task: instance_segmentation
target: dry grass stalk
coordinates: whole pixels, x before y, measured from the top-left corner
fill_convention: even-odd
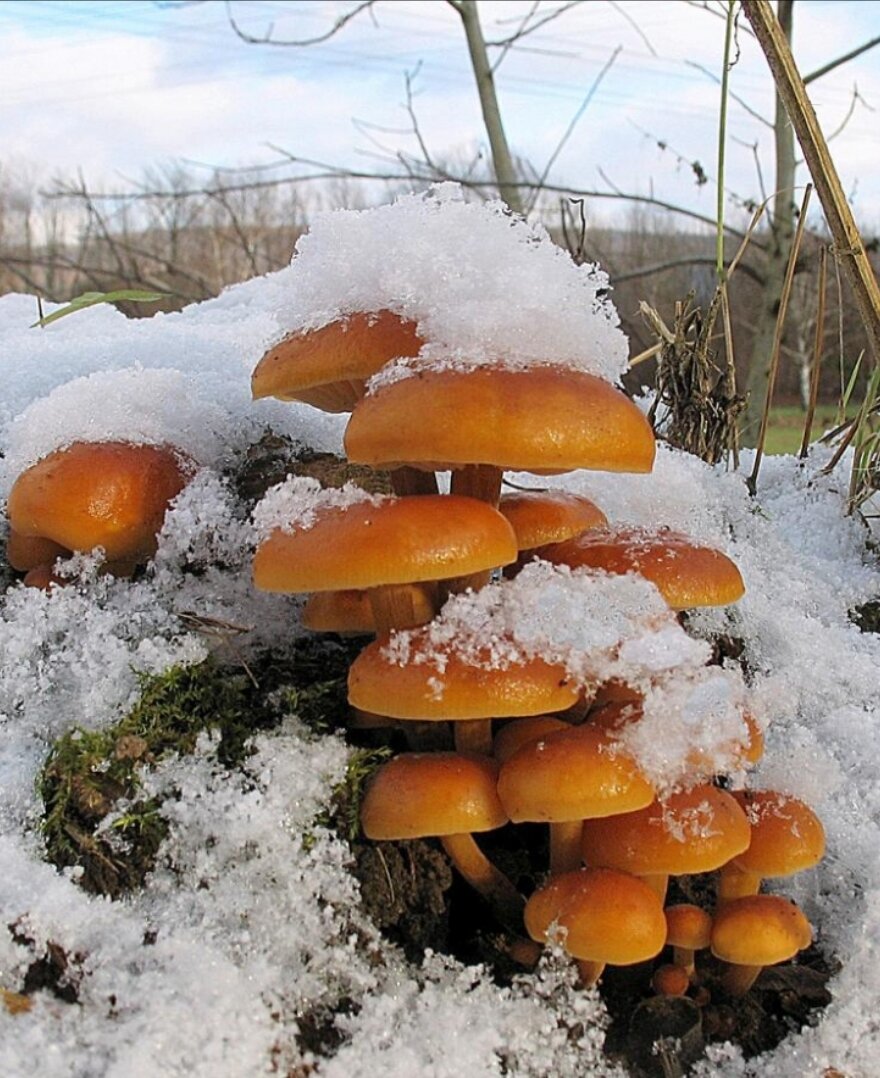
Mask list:
[[[820,250],[820,260],[819,264],[817,310],[813,353],[811,359],[810,395],[805,421],[803,437],[799,453],[800,460],[806,458],[811,438],[813,422],[817,404],[820,376],[825,317],[825,299],[827,272],[827,247],[823,246]]]
[[[668,328],[657,311],[643,301],[639,312],[659,339],[659,354],[656,380],[657,396],[649,416],[657,434],[670,444],[693,454],[711,464],[717,464],[730,453],[735,453],[737,444],[737,420],[745,404],[744,398],[736,394],[730,362],[722,370],[717,363],[715,350],[711,346],[716,322],[721,311],[723,290],[718,288],[706,316],[695,306],[693,293],[675,305],[675,315],[672,329]]]

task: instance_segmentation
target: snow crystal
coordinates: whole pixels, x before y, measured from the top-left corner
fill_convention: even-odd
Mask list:
[[[306,477],[291,477],[270,489],[253,510],[253,523],[258,539],[264,539],[276,528],[289,533],[299,530],[307,530],[313,527],[322,511],[333,509],[344,509],[352,505],[366,503],[376,506],[391,499],[388,495],[372,494],[352,483],[347,483],[341,488],[322,488],[317,480]]]

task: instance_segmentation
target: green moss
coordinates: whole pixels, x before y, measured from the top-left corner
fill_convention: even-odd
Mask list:
[[[202,733],[215,736],[217,760],[228,769],[240,768],[251,753],[254,733],[277,726],[291,712],[319,734],[344,726],[346,707],[346,676],[351,657],[346,648],[326,640],[300,642],[289,654],[266,653],[252,662],[247,671],[235,671],[209,660],[190,667],[176,667],[157,677],[142,677],[139,700],[120,721],[101,731],[73,728],[55,743],[37,780],[44,807],[42,823],[48,859],[59,867],[81,867],[80,883],[87,890],[115,897],[140,885],[154,863],[167,829],[159,799],[143,797],[143,773],[167,758],[192,754]],[[100,826],[110,813],[117,814],[108,828]]]

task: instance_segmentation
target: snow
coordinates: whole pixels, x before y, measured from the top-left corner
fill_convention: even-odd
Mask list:
[[[486,356],[501,349],[532,362],[524,328],[547,313],[576,308],[602,278],[570,273],[541,238],[492,207],[472,207],[444,191],[403,201],[398,220],[389,208],[321,219],[290,269],[231,289],[214,301],[139,322],[98,306],[34,330],[35,301],[19,295],[0,298],[4,391],[0,409],[0,495],[5,496],[18,470],[49,449],[81,437],[127,436],[179,445],[202,465],[167,517],[154,564],[135,584],[98,575],[98,558],[79,558],[75,582],[47,594],[12,583],[0,600],[0,920],[0,960],[0,987],[19,992],[25,969],[53,942],[69,954],[78,1005],[36,991],[31,1011],[13,1016],[0,1007],[0,1070],[10,1078],[51,1077],[248,1076],[317,1067],[316,1075],[603,1075],[617,1073],[600,1054],[606,1015],[597,994],[574,989],[571,968],[550,952],[537,971],[499,988],[485,970],[432,954],[416,966],[382,938],[361,910],[346,844],[319,822],[349,753],[340,737],[316,737],[291,717],[275,731],[257,734],[244,770],[226,771],[207,736],[190,757],[165,759],[147,778],[152,789],[176,791],[162,806],[171,831],[144,889],[119,902],[91,896],[43,860],[35,779],[54,739],[78,725],[97,730],[116,722],[138,696],[138,675],[200,660],[217,641],[194,630],[187,611],[243,627],[236,643],[244,655],[295,633],[297,600],[255,592],[249,581],[254,526],[221,470],[268,426],[318,450],[339,450],[344,420],[298,405],[249,401],[248,374],[272,339],[397,294],[396,309],[446,341],[444,355]],[[797,1078],[833,1067],[852,1078],[875,1075],[880,1048],[880,860],[880,637],[858,631],[847,612],[880,593],[880,576],[864,522],[845,515],[846,474],[821,472],[829,457],[764,459],[757,498],[749,497],[742,474],[727,473],[663,448],[651,477],[573,473],[552,483],[594,499],[616,525],[668,526],[725,551],[741,569],[748,590],[736,607],[693,613],[685,636],[644,581],[532,566],[517,581],[453,600],[435,633],[489,629],[516,650],[553,651],[578,678],[623,671],[651,690],[640,736],[627,729],[628,746],[650,772],[673,771],[694,745],[718,759],[731,735],[742,732],[743,681],[734,666],[704,670],[705,640],[721,631],[744,640],[749,708],[766,732],[767,754],[748,782],[800,797],[818,812],[827,830],[828,854],[818,867],[777,885],[805,908],[824,950],[840,960],[830,1007],[772,1051],[746,1062],[732,1046],[712,1047],[700,1075]],[[341,1044],[317,1061],[295,1046],[299,1025],[313,1014],[335,1015]],[[542,340],[542,359],[579,363],[596,340],[577,337],[575,315]],[[526,314],[496,331],[500,298],[528,291],[524,252],[533,250],[542,284]],[[491,255],[510,255],[480,308],[469,274],[457,271],[461,245],[483,280]],[[334,244],[357,246],[384,228],[390,246],[368,252],[351,273]],[[615,322],[598,300],[598,331],[619,359]],[[676,736],[660,759],[651,727],[665,714]],[[417,313],[431,255],[437,300]],[[407,239],[416,221],[427,229],[424,244]],[[511,481],[535,488],[536,477],[516,474]]]

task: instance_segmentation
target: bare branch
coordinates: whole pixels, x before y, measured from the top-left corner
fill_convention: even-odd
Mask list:
[[[532,5],[532,7],[526,16],[520,20],[520,28],[506,38],[486,42],[486,46],[490,48],[501,48],[506,51],[525,37],[553,21],[569,10],[582,4],[585,0],[567,0],[557,8],[544,14],[540,19],[529,25],[537,10],[540,0]],[[459,5],[453,4],[460,11]]]
[[[803,77],[804,84],[807,85],[813,81],[824,76],[840,66],[853,59],[874,47],[880,43],[880,34],[847,53],[829,62]]]
[[[675,269],[690,266],[715,266],[715,258],[707,256],[692,256],[674,259],[639,268],[616,275],[610,274],[609,277],[612,285],[616,285],[625,281],[634,280],[655,275]],[[745,263],[740,263],[743,272],[757,282],[762,283],[763,278],[757,270]]]
[[[725,20],[727,19],[726,7],[717,9],[713,8],[707,0],[684,0],[688,5]],[[740,27],[752,36],[754,36],[754,32],[747,26]]]
[[[651,54],[655,57],[659,55],[646,35],[636,20],[614,0],[607,0],[610,6],[629,23],[639,36]]]
[[[538,178],[534,195],[530,202],[529,208],[532,209],[553,165],[572,134],[605,77],[622,51],[622,46],[617,46],[596,77],[593,83],[546,163],[544,168]]]
[[[240,39],[248,44],[269,45],[281,47],[304,47],[320,43],[328,40],[337,34],[344,26],[362,12],[372,8],[374,0],[363,0],[348,12],[337,18],[330,29],[324,33],[313,37],[295,40],[280,40],[272,37],[274,24],[270,25],[264,36],[260,37],[253,36],[242,29],[236,21],[233,14],[231,0],[225,0],[225,7],[228,21],[231,28]]]
[[[773,122],[769,120],[758,112],[741,97],[729,90],[728,95],[735,101],[750,115],[768,128],[773,129]],[[720,86],[721,80],[714,72],[695,61],[689,60],[685,60],[686,65],[699,71],[711,79]]]

